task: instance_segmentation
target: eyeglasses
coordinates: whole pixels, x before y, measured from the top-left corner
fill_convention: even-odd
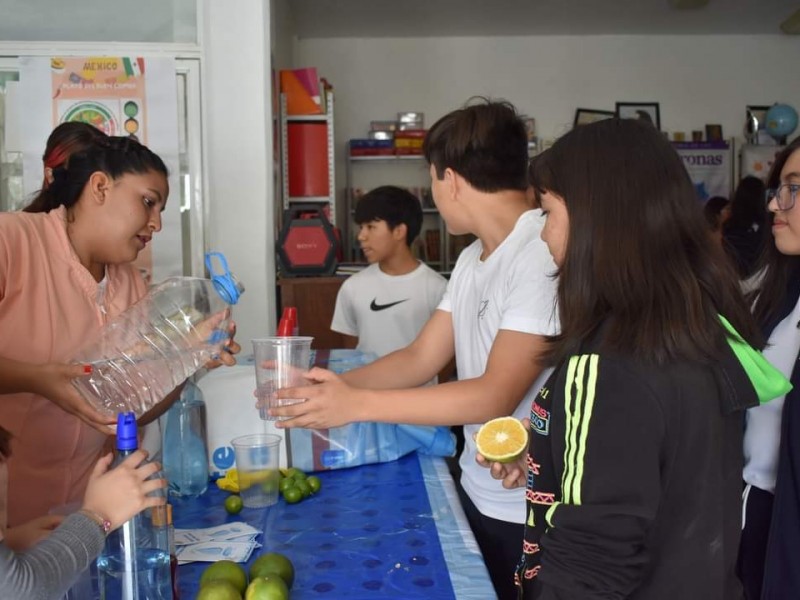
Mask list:
[[[800,188],[800,184],[792,183],[785,183],[775,188],[766,190],[766,200],[768,204],[775,198],[778,210],[783,211],[787,211],[794,207]]]

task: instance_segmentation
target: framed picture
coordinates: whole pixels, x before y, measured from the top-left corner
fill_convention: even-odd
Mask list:
[[[660,114],[659,103],[647,102],[616,102],[616,116],[625,119],[639,119],[650,123],[658,130],[660,130]]]
[[[583,125],[615,117],[615,112],[611,111],[583,108],[577,108],[575,114],[573,126]]]
[[[766,113],[771,106],[749,105],[745,108],[747,113],[746,115],[748,120],[752,117],[751,116],[755,118],[757,122],[757,130],[764,130],[766,126],[766,118],[765,120]]]
[[[717,124],[705,124],[706,140],[712,142],[723,141],[722,126]]]

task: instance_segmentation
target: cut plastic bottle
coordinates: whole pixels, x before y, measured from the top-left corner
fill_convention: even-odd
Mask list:
[[[91,375],[74,379],[73,383],[84,397],[99,411],[115,415],[122,412],[132,412],[138,417],[157,404],[176,387],[221,352],[227,339],[232,305],[237,302],[244,288],[229,271],[224,256],[211,252],[206,258],[206,263],[212,275],[211,279],[184,277],[170,278],[152,288],[144,298],[110,321],[72,357],[72,362],[91,365]],[[214,274],[212,257],[218,257],[225,271],[220,275]]]

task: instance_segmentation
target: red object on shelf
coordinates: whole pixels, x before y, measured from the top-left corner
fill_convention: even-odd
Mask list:
[[[288,123],[288,165],[289,195],[293,197],[316,196],[316,197],[329,196],[329,191],[328,132],[326,123],[312,122],[308,123]]]
[[[316,69],[312,67],[292,70],[280,70],[280,77],[281,92],[285,95],[287,114],[292,115],[319,114],[323,113],[321,103],[320,87]]]

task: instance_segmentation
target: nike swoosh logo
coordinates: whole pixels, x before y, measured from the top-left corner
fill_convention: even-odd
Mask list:
[[[409,299],[406,299],[386,304],[381,305],[377,304],[374,298],[370,305],[370,309],[373,311],[381,311],[389,308],[404,302]]]

